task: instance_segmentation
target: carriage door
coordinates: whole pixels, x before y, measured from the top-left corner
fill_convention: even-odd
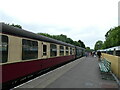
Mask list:
[[[42,46],[42,58],[48,58],[48,47],[47,43],[44,43],[43,41]]]

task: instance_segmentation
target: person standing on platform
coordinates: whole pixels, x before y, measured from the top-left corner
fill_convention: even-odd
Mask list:
[[[98,61],[101,61],[101,52],[99,50],[97,53],[98,57]]]
[[[85,56],[87,57],[87,52],[85,52]]]

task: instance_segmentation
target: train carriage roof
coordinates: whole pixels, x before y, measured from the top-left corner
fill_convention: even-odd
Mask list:
[[[60,41],[50,38],[49,38],[45,36],[40,35],[33,33],[32,32],[21,29],[20,29],[16,27],[10,26],[3,23],[0,23],[0,28],[2,28],[2,33],[7,34],[13,35],[16,36],[29,38],[38,40],[47,42],[59,44],[72,47],[76,47],[75,46],[64,42]]]
[[[106,48],[108,49],[96,50],[99,51],[112,51],[116,50],[116,51],[120,50],[120,46],[114,46],[116,47]]]
[[[75,46],[78,50],[79,49],[85,50],[86,49],[81,47]]]

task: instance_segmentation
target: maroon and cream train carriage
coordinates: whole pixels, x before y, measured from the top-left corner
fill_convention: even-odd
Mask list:
[[[40,35],[38,35],[34,33],[26,31],[25,30],[10,26],[3,23],[0,23],[0,28],[2,32],[0,34],[1,40],[0,47],[0,53],[2,53],[2,56],[0,60],[0,69],[2,73],[0,77],[3,77],[0,79],[0,83],[6,86],[7,85],[13,84],[17,82],[16,80],[22,79],[21,78],[39,71],[43,70],[47,68],[52,67],[61,63],[66,62],[70,60],[75,59],[76,49],[74,45],[69,44],[53,39]],[[80,54],[80,53],[76,55],[79,56]]]
[[[83,53],[84,49],[70,44],[66,43],[53,39],[40,35],[38,35],[34,33],[26,31],[22,29],[17,28],[7,25],[3,23],[0,23],[0,28],[2,32],[0,34],[1,39],[0,48],[0,53],[2,53],[2,57],[0,59],[0,68],[1,72],[0,77],[3,77],[1,78],[0,79],[0,84],[3,84],[3,87],[8,87],[12,84],[14,84],[19,81],[21,81],[26,78],[28,78],[33,74],[40,71],[54,66],[71,60],[79,57],[84,54]]]

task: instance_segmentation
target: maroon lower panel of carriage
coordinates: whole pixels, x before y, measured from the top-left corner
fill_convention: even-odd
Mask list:
[[[66,62],[75,58],[75,55],[71,55],[69,56],[64,56],[51,58],[36,60],[28,61],[24,62],[20,62],[16,63],[8,64],[2,66],[2,71],[1,71],[2,73],[0,77],[2,77],[2,80],[0,80],[0,83],[4,83],[9,81],[14,80],[21,77],[25,76],[38,71],[51,67],[61,63]]]

